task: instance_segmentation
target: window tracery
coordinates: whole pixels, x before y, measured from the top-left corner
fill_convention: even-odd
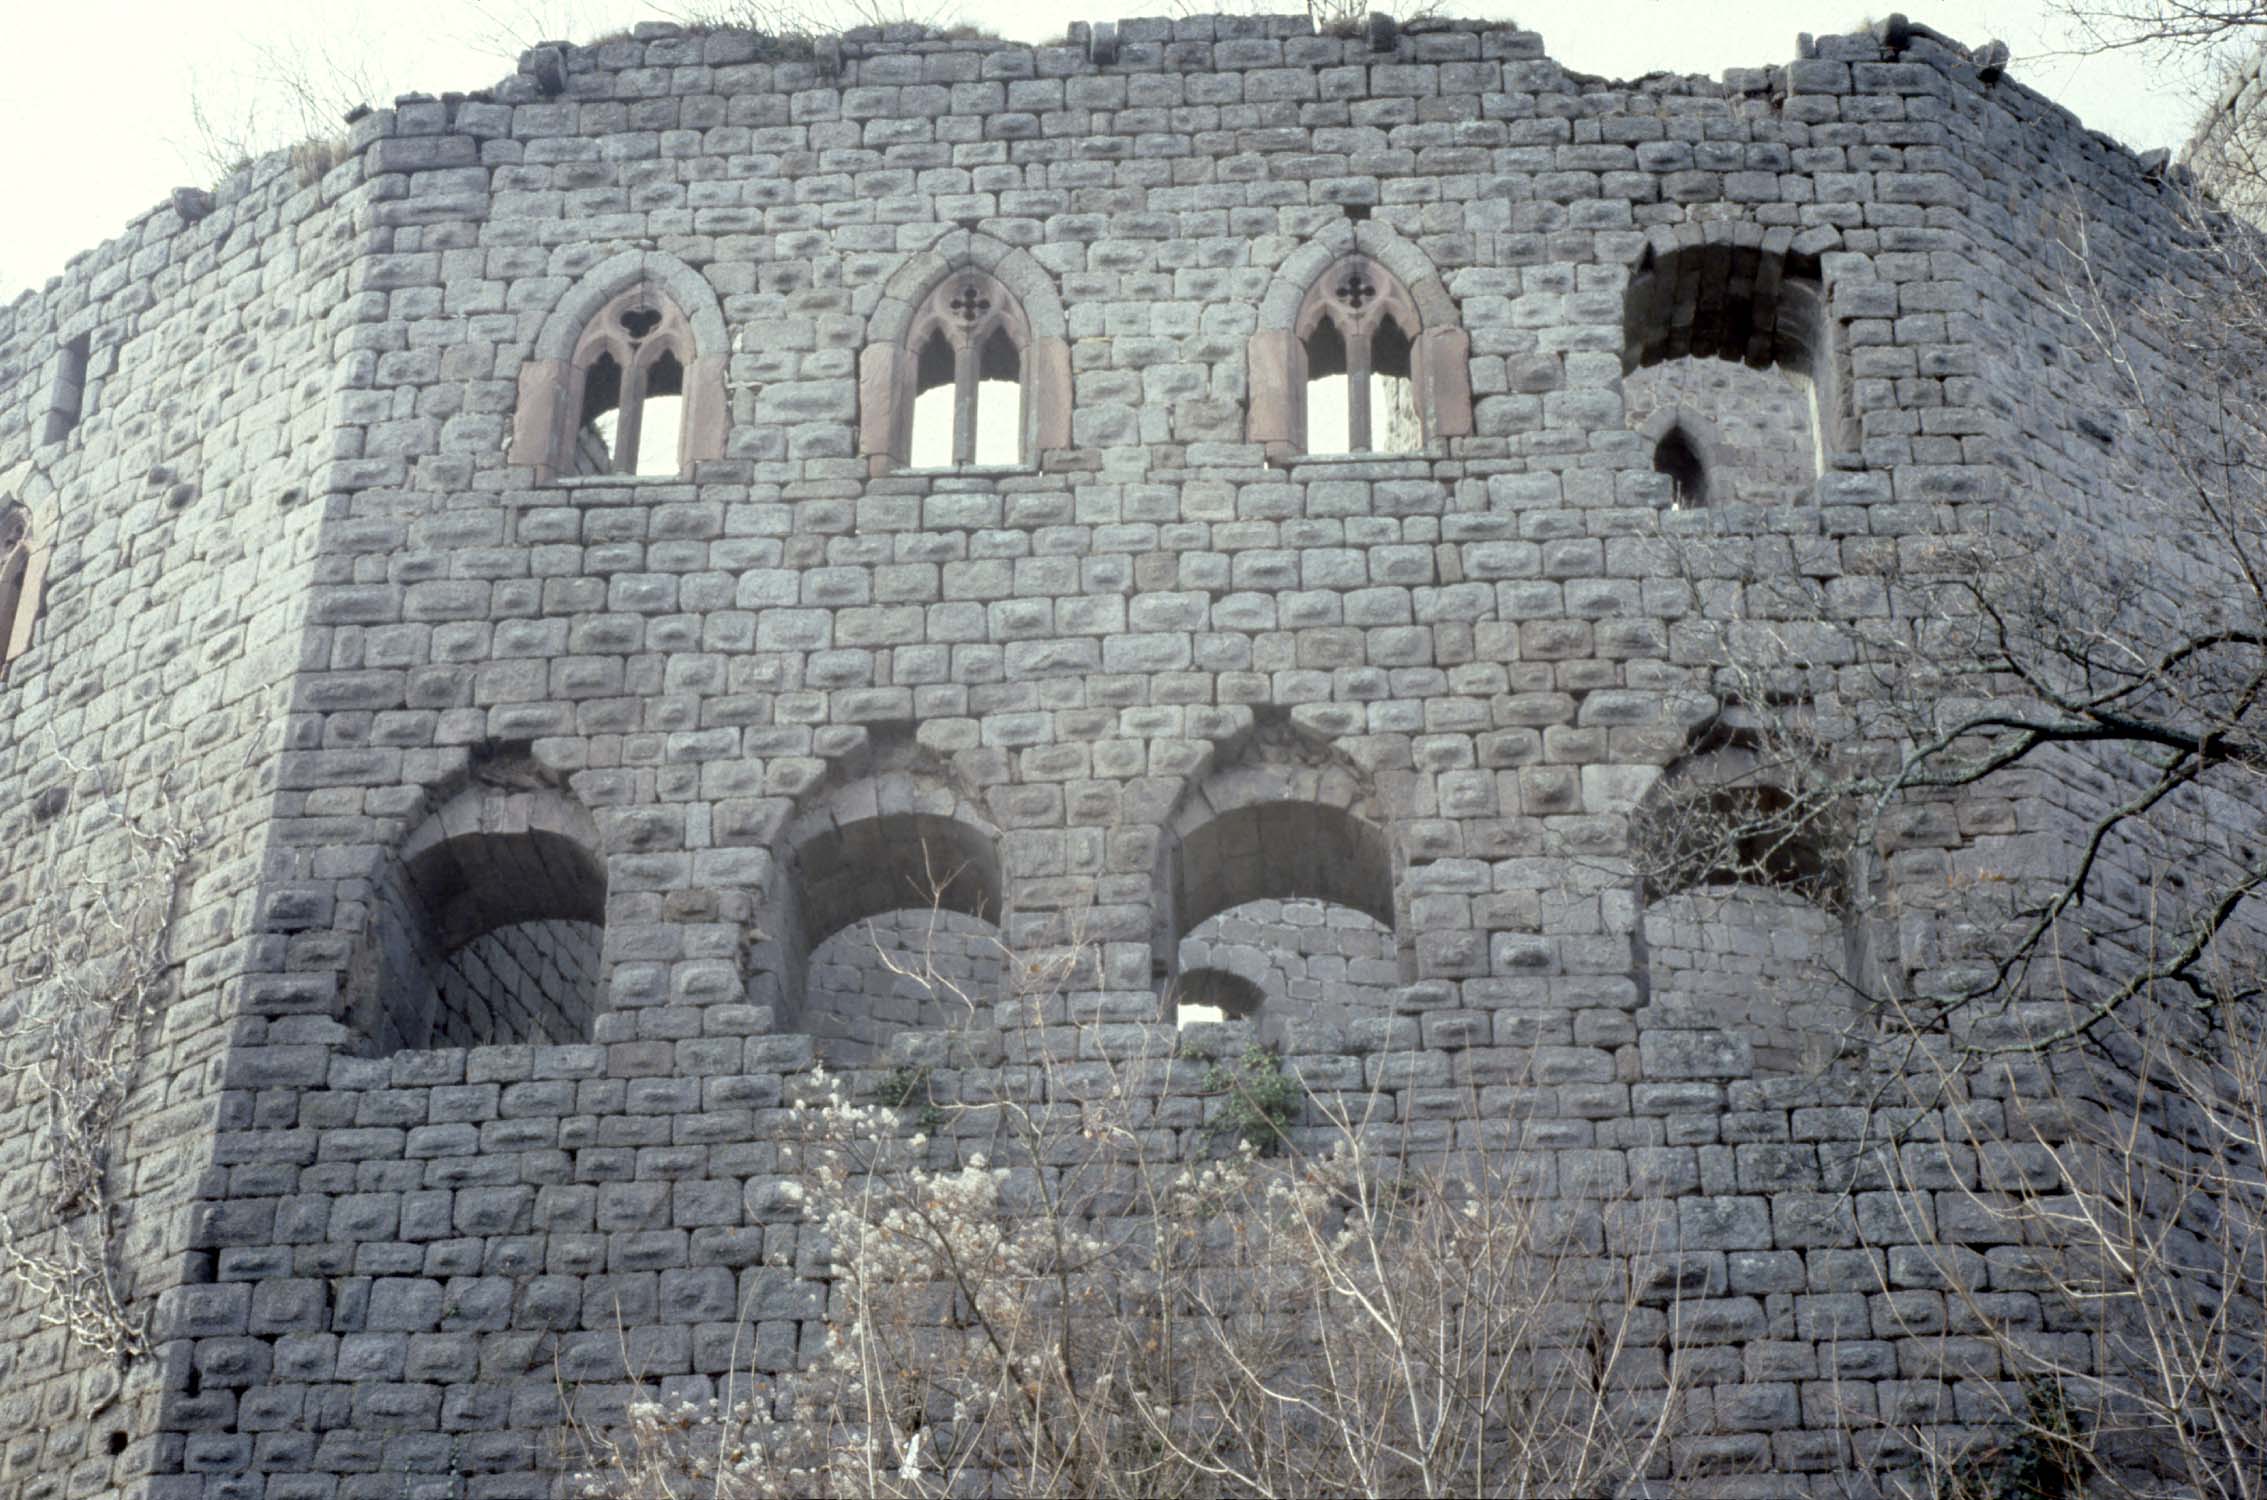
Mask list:
[[[1023,465],[1032,462],[1029,377],[1032,336],[1029,321],[1013,294],[989,274],[969,267],[951,274],[928,295],[914,318],[905,341],[912,371],[912,393],[900,461],[919,468]]]
[[[697,272],[659,252],[627,252],[594,268],[553,308],[522,371],[509,460],[533,469],[538,483],[564,477],[688,475],[696,463],[722,457],[730,418],[724,379],[728,339],[713,291]]]
[[[642,284],[620,293],[589,323],[572,356],[572,409],[578,414],[570,447],[559,455],[561,472],[654,475],[683,471],[685,372],[696,356],[689,320],[671,299]]]
[[[1412,356],[1415,338],[1423,328],[1412,299],[1391,272],[1359,253],[1335,264],[1308,292],[1295,327],[1305,358],[1304,376],[1306,444],[1309,453],[1412,452],[1425,440],[1416,412]]]
[[[1373,232],[1331,253],[1317,246],[1285,266],[1285,278],[1262,304],[1261,325],[1250,345],[1250,403],[1246,434],[1278,459],[1301,455],[1414,453],[1439,440],[1472,432],[1468,339],[1455,322],[1454,303],[1412,247]]]

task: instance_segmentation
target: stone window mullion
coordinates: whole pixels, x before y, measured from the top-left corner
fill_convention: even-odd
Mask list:
[[[1348,406],[1348,447],[1351,452],[1367,452],[1372,450],[1371,372],[1372,368],[1371,337],[1368,328],[1358,327],[1345,333]]]
[[[626,363],[619,407],[617,411],[613,469],[616,473],[633,474],[638,473],[638,452],[642,428],[642,417],[649,369],[652,362],[650,350],[641,357],[634,357]]]
[[[956,342],[954,347],[955,363],[954,375],[955,381],[953,441],[953,462],[956,467],[966,467],[974,464],[977,444],[978,394],[981,372],[981,340],[973,335]]]

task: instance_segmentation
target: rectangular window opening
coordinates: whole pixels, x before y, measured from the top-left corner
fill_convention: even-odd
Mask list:
[[[42,441],[49,443],[59,442],[77,426],[83,416],[91,346],[91,334],[82,334],[64,344],[50,399]]]

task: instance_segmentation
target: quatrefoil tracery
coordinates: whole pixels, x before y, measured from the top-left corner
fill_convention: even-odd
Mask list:
[[[1349,267],[1335,289],[1335,296],[1353,312],[1359,313],[1365,304],[1377,295],[1376,285],[1367,274],[1366,269],[1358,263]]]
[[[992,304],[974,283],[963,284],[947,305],[965,323],[972,326],[990,310]]]

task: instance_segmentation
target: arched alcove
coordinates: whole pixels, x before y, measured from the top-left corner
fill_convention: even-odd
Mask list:
[[[1639,938],[1647,973],[1641,1063],[1650,1078],[1729,1078],[1816,1073],[1845,1053],[1860,1015],[1861,935],[1852,920],[1838,840],[1810,803],[1789,789],[1797,771],[1740,737],[1717,736],[1669,769],[1634,818],[1633,835],[1644,870]]]
[[[1242,901],[1204,919],[1180,939],[1175,984],[1178,1015],[1184,1024],[1216,1009],[1224,1019],[1296,1016],[1342,1018],[1383,1013],[1403,977],[1397,939],[1392,925],[1354,907],[1314,898]]]
[[[489,767],[419,824],[376,882],[372,928],[348,985],[348,1022],[367,1048],[381,1055],[400,1050],[516,1042],[559,1043],[587,1040],[602,1002],[607,876],[594,822],[586,809],[558,787],[527,782],[524,764]]]
[[[998,930],[1006,892],[997,832],[976,806],[931,775],[896,767],[822,786],[786,830],[769,906],[767,960],[775,973],[780,1026],[811,1035],[822,1058],[840,1067],[881,1066],[895,1037],[903,1032],[952,1033],[967,1046],[972,1037],[988,1035],[1005,968]]]
[[[1847,358],[1831,316],[1817,258],[1794,253],[1791,231],[1711,224],[1703,231],[1662,232],[1649,243],[1628,280],[1623,311],[1624,404],[1633,425],[1649,442],[1671,503],[1683,504],[1677,472],[1661,466],[1662,445],[1679,431],[1702,473],[1707,500],[1785,504],[1806,498],[1817,478],[1838,455],[1855,457],[1861,445]]]
[[[1274,1029],[1295,1016],[1339,1019],[1384,1006],[1389,988],[1411,976],[1398,913],[1397,858],[1372,786],[1353,764],[1279,715],[1262,711],[1249,729],[1225,742],[1184,790],[1165,826],[1154,884],[1153,960],[1165,1006],[1204,1005],[1182,981],[1185,971],[1223,972],[1242,981],[1263,1025]]]

